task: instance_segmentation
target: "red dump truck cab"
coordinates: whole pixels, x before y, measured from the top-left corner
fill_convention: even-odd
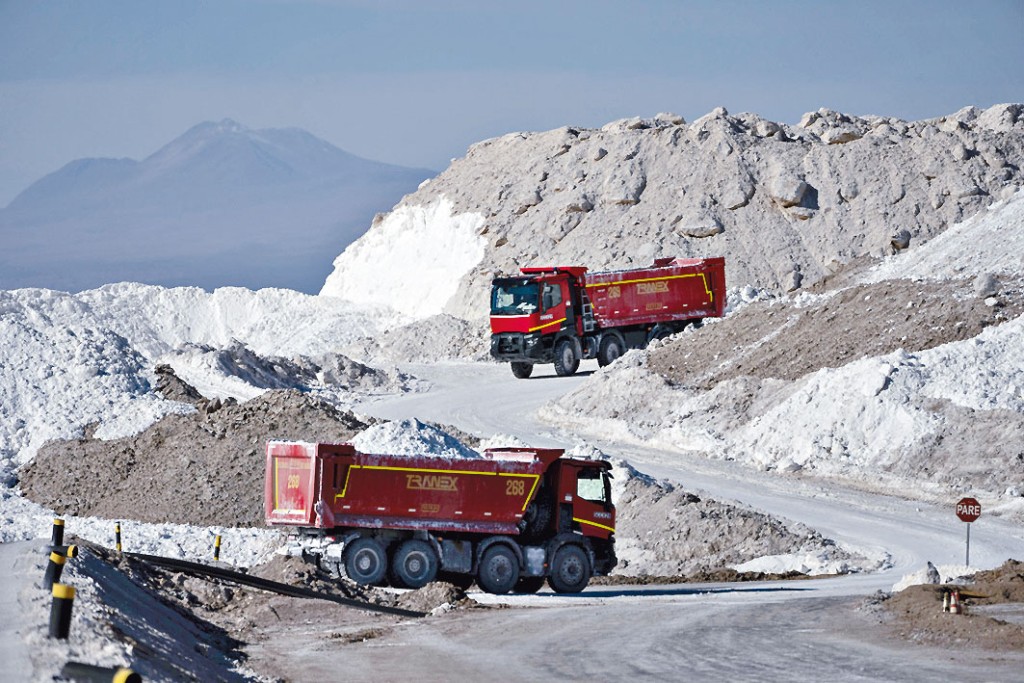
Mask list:
[[[495,359],[510,362],[516,377],[530,377],[534,363],[554,363],[558,375],[570,375],[575,372],[581,359],[596,358],[601,366],[609,364],[628,349],[645,347],[652,340],[666,337],[708,317],[721,317],[725,311],[725,265],[723,257],[701,259],[662,258],[645,268],[591,273],[583,266],[522,267],[520,276],[496,278],[492,281],[490,321],[491,327],[491,354]]]
[[[563,330],[576,328],[578,323],[573,304],[573,296],[578,294],[579,286],[587,268],[562,266],[522,268],[522,277],[498,278],[492,282],[491,307],[491,328],[493,333],[550,334]]]
[[[306,536],[318,538],[324,555],[333,555],[351,579],[369,584],[387,581],[400,586],[419,587],[440,573],[475,580],[492,593],[539,588],[546,578],[557,591],[574,592],[585,586],[592,574],[606,574],[615,564],[614,546],[615,512],[611,499],[608,462],[565,458],[562,450],[518,448],[485,451],[481,458],[449,458],[360,453],[350,444],[271,441],[266,448],[265,511],[267,525],[289,527]]]

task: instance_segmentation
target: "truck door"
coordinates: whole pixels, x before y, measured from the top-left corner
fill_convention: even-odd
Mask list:
[[[545,334],[555,332],[573,324],[572,309],[569,305],[569,299],[565,277],[554,280],[543,281],[541,291],[541,312],[540,321]]]
[[[584,536],[594,536],[607,539],[614,531],[615,514],[611,499],[610,480],[603,468],[579,464],[565,468],[566,479],[563,490],[562,500],[563,504],[572,499],[571,528],[578,529]],[[560,520],[564,525],[566,520]]]

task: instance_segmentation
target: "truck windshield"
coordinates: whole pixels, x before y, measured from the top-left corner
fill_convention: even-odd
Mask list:
[[[577,495],[586,500],[597,503],[604,503],[608,502],[606,495],[608,491],[605,478],[602,475],[602,471],[595,469],[582,469],[578,471],[577,480]]]
[[[519,315],[530,314],[537,310],[539,297],[538,292],[539,288],[537,283],[519,280],[505,282],[497,281],[493,284],[491,302],[491,315]]]

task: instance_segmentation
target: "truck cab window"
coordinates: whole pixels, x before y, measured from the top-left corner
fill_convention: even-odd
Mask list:
[[[587,470],[579,470],[577,477],[577,495],[586,500],[597,503],[607,503],[606,492],[605,480],[601,475],[601,471],[596,469],[591,469]]]
[[[543,311],[546,311],[558,305],[563,301],[561,289],[557,284],[548,283],[544,285],[543,294]]]

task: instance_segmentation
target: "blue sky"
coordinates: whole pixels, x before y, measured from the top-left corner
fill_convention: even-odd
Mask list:
[[[673,112],[692,120],[719,106],[789,123],[818,108],[919,119],[949,114],[964,106],[1024,101],[1024,0],[838,2],[798,0],[768,2],[656,0],[620,1],[351,0],[69,1],[0,0],[0,207],[36,179],[78,157],[99,156],[143,158],[199,121],[232,118],[252,128],[298,126],[354,154],[382,161],[441,170],[475,141],[517,130],[546,130],[564,125],[599,126],[619,118]]]

